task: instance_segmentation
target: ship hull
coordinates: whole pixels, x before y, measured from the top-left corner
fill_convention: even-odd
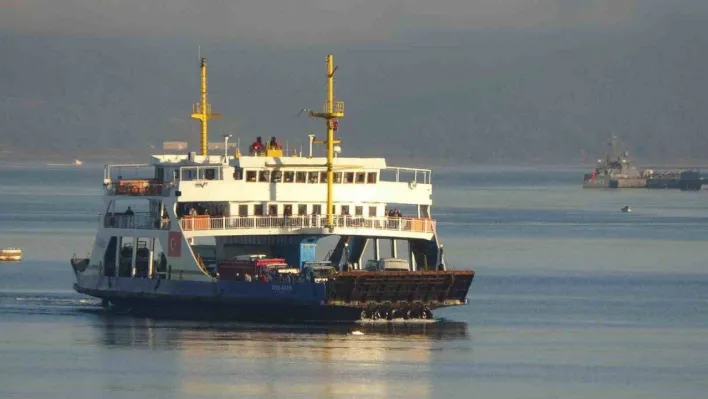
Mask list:
[[[256,283],[236,281],[189,281],[118,277],[85,276],[79,278],[74,288],[77,292],[105,300],[120,310],[135,314],[161,318],[241,320],[273,320],[290,321],[296,319],[306,321],[318,315],[314,310],[322,307],[325,293],[324,284],[306,283],[281,284],[277,283]],[[342,316],[342,312],[329,312],[313,319],[332,320]],[[359,316],[357,311],[355,316],[350,316],[347,320]]]
[[[22,259],[22,252],[14,250],[10,250],[12,251],[0,251],[0,261],[5,262],[20,262]]]
[[[360,291],[350,283],[365,280],[360,277],[344,275],[339,285],[329,285],[325,283],[305,282],[282,283],[278,282],[210,281],[187,281],[121,277],[82,276],[78,273],[74,289],[79,293],[102,299],[105,305],[113,307],[118,311],[137,315],[157,318],[295,323],[331,322],[350,323],[362,319],[362,312],[367,319],[377,312],[376,318],[408,317],[409,313],[403,310],[413,310],[413,318],[421,317],[423,308],[431,315],[434,308],[465,304],[467,291],[472,279],[472,272],[454,272],[424,272],[411,275],[413,283],[445,274],[449,281],[429,287],[427,299],[408,303],[397,298],[369,298],[353,297],[348,291]],[[457,297],[446,301],[437,301],[440,296],[435,289],[445,289]],[[367,286],[372,289],[385,282],[370,281]],[[342,295],[352,298],[348,301],[343,300]],[[390,277],[400,279],[395,272]],[[368,273],[376,280],[376,273]]]
[[[140,316],[170,319],[197,320],[242,321],[285,323],[351,323],[362,319],[362,311],[368,312],[368,318],[379,308],[371,309],[372,302],[351,304],[333,303],[327,298],[325,284],[308,282],[284,284],[278,283],[260,283],[232,281],[205,282],[131,278],[126,277],[87,277],[74,284],[74,290],[79,293],[102,299],[105,305],[113,307],[117,311]],[[445,303],[425,303],[425,308],[432,316],[432,309],[465,304],[466,299]],[[383,307],[380,317],[386,318]],[[399,311],[400,318],[405,313]],[[464,283],[468,289],[470,283]]]
[[[583,188],[635,188],[658,189],[678,189],[684,191],[693,191],[700,190],[704,181],[698,172],[687,171],[673,177],[668,177],[664,176],[660,177],[638,178],[621,178],[605,176],[597,176],[593,178],[587,175],[583,182]]]
[[[173,295],[169,297],[145,295],[139,295],[127,293],[111,293],[103,291],[83,289],[75,286],[76,291],[82,293],[105,300],[116,312],[127,313],[137,316],[165,319],[257,322],[288,323],[350,323],[360,319],[360,310],[350,307],[325,305],[317,303],[299,303],[287,300],[257,300],[230,298],[230,299]]]
[[[598,177],[594,179],[588,179],[584,180],[583,184],[583,188],[646,188],[647,180],[642,178],[618,178],[602,177]]]
[[[701,178],[693,179],[685,179],[647,179],[647,188],[652,189],[678,189],[684,191],[696,191],[701,189],[703,182]]]

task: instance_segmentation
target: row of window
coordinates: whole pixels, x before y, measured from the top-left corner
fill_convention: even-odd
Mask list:
[[[323,171],[301,171],[297,172],[293,171],[247,170],[245,173],[245,178],[247,182],[286,183],[327,183],[327,172]],[[348,184],[374,184],[377,180],[377,172],[334,172],[333,177],[334,183],[341,184],[343,183]],[[243,180],[244,176],[244,170],[238,167],[233,174],[235,180]]]
[[[323,214],[322,210],[323,206],[319,204],[311,205],[311,211],[310,213],[308,204],[300,204],[296,205],[290,204],[285,204],[281,206],[277,204],[269,204],[266,206],[262,204],[249,205],[247,204],[242,204],[238,206],[238,216],[283,216]],[[333,213],[343,215],[364,216],[364,206],[337,205],[333,205]],[[368,206],[368,217],[377,217],[377,206]],[[251,206],[253,207],[253,212],[250,214]],[[339,213],[336,212],[338,208]]]

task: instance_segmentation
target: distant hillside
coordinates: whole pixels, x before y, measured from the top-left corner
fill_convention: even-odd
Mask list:
[[[346,116],[340,123],[345,155],[373,154],[456,163],[461,162],[592,162],[604,153],[603,143],[613,132],[621,138],[634,158],[648,162],[699,162],[708,158],[708,111],[708,29],[700,18],[671,16],[646,24],[606,30],[493,30],[436,32],[380,44],[296,48],[258,47],[229,43],[202,43],[202,51],[209,59],[212,108],[226,117],[211,124],[213,142],[225,131],[240,137],[244,146],[257,135],[278,137],[296,147],[305,144],[308,131],[321,135],[322,124],[296,115],[304,107],[320,107],[324,94],[324,54],[333,52],[339,65],[337,95],[346,102]],[[5,32],[0,35],[0,156],[3,160],[31,157],[46,159],[101,158],[109,151],[118,159],[124,154],[136,158],[153,151],[168,140],[198,141],[198,125],[189,119],[192,103],[198,100],[197,42],[191,39],[101,38],[22,36]]]

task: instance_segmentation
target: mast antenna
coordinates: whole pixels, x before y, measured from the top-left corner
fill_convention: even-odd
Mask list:
[[[208,102],[207,75],[207,59],[204,57],[200,57],[201,85],[201,98],[199,103],[193,104],[193,112],[191,116],[193,118],[201,121],[200,148],[200,153],[203,157],[208,155],[208,120],[221,117],[221,114],[213,114],[211,111],[211,106]]]
[[[334,227],[333,212],[333,176],[334,144],[340,144],[342,140],[335,140],[334,136],[334,132],[337,128],[338,123],[337,119],[344,117],[344,105],[343,101],[335,101],[334,92],[334,77],[335,71],[339,68],[334,65],[334,60],[332,55],[327,55],[326,59],[327,73],[327,97],[323,107],[323,112],[317,113],[309,110],[309,116],[325,119],[327,131],[327,136],[326,140],[317,140],[312,142],[318,144],[326,144],[327,150],[327,161],[326,165],[327,171],[327,207],[326,211],[327,219],[327,226],[331,231]]]

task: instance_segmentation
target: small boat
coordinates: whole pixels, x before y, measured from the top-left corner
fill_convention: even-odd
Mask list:
[[[631,210],[630,206],[625,206],[621,208],[621,211],[625,213],[629,213],[633,211]]]
[[[83,164],[82,160],[76,159],[71,163],[51,163],[45,164],[48,166],[57,167],[76,166],[82,166]]]
[[[0,249],[0,261],[22,261],[22,250],[18,248],[8,247],[9,248]]]

